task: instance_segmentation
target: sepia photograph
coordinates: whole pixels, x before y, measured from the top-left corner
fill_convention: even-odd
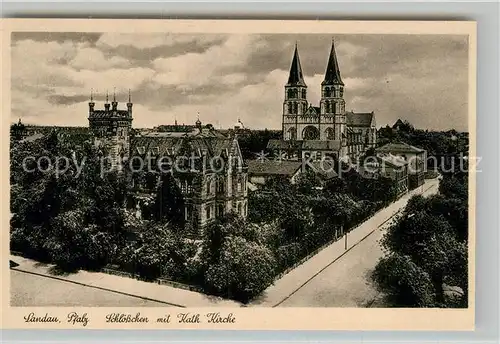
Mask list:
[[[475,106],[471,84],[471,42],[473,31],[406,33],[395,29],[390,33],[349,32],[345,30],[286,32],[236,32],[138,30],[132,33],[101,30],[19,30],[10,32],[10,81],[9,154],[8,203],[10,210],[8,271],[10,309],[26,309],[22,322],[51,322],[50,312],[28,310],[34,307],[112,307],[105,322],[140,322],[148,307],[174,309],[213,307],[213,313],[171,313],[178,323],[232,323],[238,308],[303,309],[307,308],[416,309],[471,309],[471,236],[471,175],[477,159],[473,152]],[[236,309],[231,313],[214,311],[219,307]],[[136,312],[121,312],[122,307],[136,308]],[[72,321],[85,321],[76,312]]]

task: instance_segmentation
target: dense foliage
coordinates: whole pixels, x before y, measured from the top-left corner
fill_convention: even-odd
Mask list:
[[[266,150],[268,143],[270,139],[280,139],[282,136],[281,131],[264,129],[266,130],[254,130],[245,132],[238,135],[238,140],[240,147],[242,153],[243,159],[255,159],[256,155],[261,152]]]
[[[11,150],[11,244],[13,250],[22,251],[33,258],[52,261],[67,269],[86,268],[97,268],[106,264],[116,253],[118,248],[125,240],[123,202],[125,198],[126,186],[123,180],[115,174],[100,175],[99,157],[101,153],[90,145],[84,145],[78,148],[70,147],[54,133],[34,142],[23,142],[13,146]],[[63,161],[60,157],[69,157],[69,163]],[[29,172],[24,171],[23,162]],[[41,168],[36,167],[38,161]]]
[[[386,179],[363,180],[356,172],[351,171],[345,179],[334,179],[322,186],[313,173],[305,173],[301,175],[296,184],[292,184],[285,178],[275,178],[269,180],[263,190],[249,195],[249,221],[262,225],[266,224],[275,227],[271,235],[266,238],[266,244],[274,254],[277,260],[277,271],[282,272],[327,243],[336,240],[372,215],[387,203],[393,200],[392,186]]]
[[[469,139],[468,133],[463,133],[451,130],[445,132],[437,131],[432,131],[416,129],[408,122],[404,121],[402,125],[398,129],[387,126],[379,129],[377,133],[377,145],[382,146],[391,142],[404,142],[409,144],[426,150],[428,158],[428,169],[437,169],[441,171],[451,171],[453,166],[459,166],[461,155],[468,155]]]
[[[467,292],[468,288],[467,259],[468,210],[467,203],[467,174],[463,173],[444,174],[440,187],[440,194],[425,198],[417,195],[411,199],[401,216],[389,229],[383,240],[383,245],[387,250],[387,255],[380,260],[376,267],[373,277],[378,286],[388,297],[390,304],[402,307],[467,307]],[[452,295],[447,292],[451,289],[459,291]]]

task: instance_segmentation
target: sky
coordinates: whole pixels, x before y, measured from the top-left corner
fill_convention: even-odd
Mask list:
[[[79,33],[13,32],[12,37],[11,121],[20,119],[27,124],[74,126],[87,126],[89,96],[93,88],[96,109],[103,108],[107,90],[111,101],[114,92],[120,108],[125,109],[130,88],[133,104],[133,127],[152,127],[157,125],[178,123],[193,124],[198,117],[204,123],[211,123],[217,128],[230,128],[239,120],[250,129],[280,129],[284,92],[295,44],[297,43],[310,103],[319,106],[320,90],[333,38],[345,89],[346,110],[358,112],[375,112],[378,127],[392,124],[399,118],[410,121],[415,127],[425,129],[467,131],[468,116],[468,36],[442,35],[394,35],[244,34],[195,34],[142,33],[132,34],[110,33]]]

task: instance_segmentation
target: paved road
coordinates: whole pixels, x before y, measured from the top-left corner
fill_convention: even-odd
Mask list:
[[[113,292],[73,283],[50,278],[21,271],[11,270],[11,306],[35,306],[39,307],[48,306],[76,306],[89,307],[93,306],[114,307],[118,306],[129,307],[169,307],[169,305],[161,302],[157,302]]]
[[[379,295],[371,283],[369,276],[372,272],[378,260],[383,254],[379,242],[391,222],[388,221],[360,242],[344,255],[305,284],[298,290],[278,305],[282,307],[368,307]],[[437,179],[426,183],[424,196],[437,193]],[[377,303],[371,306],[384,306],[377,299]]]
[[[18,265],[10,269],[11,301],[12,306],[93,306],[97,307],[114,306],[147,306],[170,307],[237,307],[241,305],[236,302],[166,285],[161,285],[151,282],[140,281],[132,278],[116,276],[98,272],[81,271],[63,275],[53,273],[53,264],[43,264],[27,258],[11,255],[10,259]]]

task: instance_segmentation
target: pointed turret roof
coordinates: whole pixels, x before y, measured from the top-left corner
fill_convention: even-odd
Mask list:
[[[286,86],[302,86],[307,87],[304,80],[301,66],[300,61],[297,44],[296,44],[293,58],[290,70],[289,78]]]
[[[344,85],[343,81],[342,81],[339,68],[335,50],[334,42],[332,39],[332,43],[331,50],[326,70],[325,74],[325,78],[322,84],[339,84]]]

